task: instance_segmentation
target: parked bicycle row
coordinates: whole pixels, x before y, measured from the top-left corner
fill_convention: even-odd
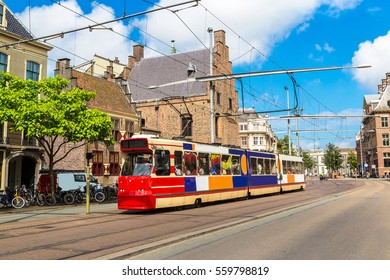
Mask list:
[[[37,186],[32,193],[25,185],[20,186],[22,187],[16,186],[13,190],[8,188],[6,190],[3,194],[0,194],[0,208],[7,207],[21,208],[33,205],[43,206],[44,205],[48,205],[52,206],[58,204],[65,204],[67,205],[84,203],[87,197],[85,187],[80,187],[76,189],[63,191],[59,186],[53,195],[47,188],[45,192],[41,192]],[[104,187],[90,186],[90,200],[100,203],[107,201],[114,201],[117,197],[117,186],[110,186]]]

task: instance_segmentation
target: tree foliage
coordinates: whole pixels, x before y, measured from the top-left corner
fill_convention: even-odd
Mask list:
[[[331,172],[336,171],[342,167],[342,163],[343,161],[342,156],[340,150],[337,149],[334,144],[329,143],[326,148],[326,150],[324,156],[324,163],[325,165]]]
[[[317,166],[317,162],[312,158],[308,152],[304,151],[303,151],[302,155],[303,157],[304,165],[306,169],[312,169]]]
[[[289,155],[289,139],[288,135],[285,135],[283,138],[278,140],[277,146],[277,150],[279,154],[282,154]],[[292,145],[291,146],[291,155],[297,155],[296,150],[294,149]]]
[[[105,113],[95,109],[88,109],[87,102],[95,97],[96,93],[76,88],[69,90],[63,90],[69,86],[69,81],[58,76],[40,81],[23,80],[8,73],[0,73],[0,122],[9,121],[12,123],[11,130],[16,131],[24,131],[25,136],[35,138],[43,148],[49,160],[49,171],[53,179],[53,169],[55,164],[65,158],[71,151],[80,147],[91,141],[103,141],[111,138],[111,133],[112,125],[110,117]],[[66,153],[63,153],[61,148],[68,143],[74,143],[71,149],[68,148]],[[54,188],[54,180],[50,180],[52,192]]]
[[[347,163],[350,164],[350,168],[353,169],[357,169],[358,167],[358,162],[356,153],[355,153],[352,151],[350,151],[347,156]]]

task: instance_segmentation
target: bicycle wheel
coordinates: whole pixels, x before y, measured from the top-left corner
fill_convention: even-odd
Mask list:
[[[84,197],[83,193],[79,192],[78,191],[75,195],[75,197],[74,197],[76,202],[79,203],[83,203],[84,199]]]
[[[19,209],[24,207],[25,205],[25,200],[21,197],[14,197],[11,202],[12,206],[15,208]]]
[[[39,193],[35,199],[36,204],[40,206],[42,206],[46,203],[45,202],[43,195],[40,194]]]
[[[52,206],[56,204],[56,199],[53,195],[49,194],[47,195],[46,195],[44,199],[45,199],[45,203],[48,205]]]
[[[69,205],[73,204],[75,200],[73,194],[69,193],[68,193],[64,195],[63,200],[65,204]]]
[[[94,197],[95,201],[99,202],[103,202],[105,200],[105,196],[103,192],[97,192]]]

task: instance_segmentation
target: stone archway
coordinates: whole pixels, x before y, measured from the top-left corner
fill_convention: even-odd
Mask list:
[[[24,184],[28,187],[33,189],[38,179],[38,172],[42,165],[42,161],[38,154],[33,152],[20,151],[12,154],[6,159],[6,186],[12,189],[16,186],[20,186]]]

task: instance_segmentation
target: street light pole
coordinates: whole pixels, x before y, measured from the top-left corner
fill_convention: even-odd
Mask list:
[[[360,146],[360,157],[361,165],[360,169],[361,173],[361,178],[363,178],[363,154],[362,149],[363,151],[362,146],[362,128],[360,125],[359,135],[360,133],[360,142],[359,140]]]
[[[290,156],[291,154],[291,137],[290,133],[291,135],[290,124],[290,118],[288,118],[288,127],[287,125],[288,133],[288,150]],[[289,99],[289,89],[286,85],[285,87],[287,98],[287,104],[288,116],[290,116]]]

